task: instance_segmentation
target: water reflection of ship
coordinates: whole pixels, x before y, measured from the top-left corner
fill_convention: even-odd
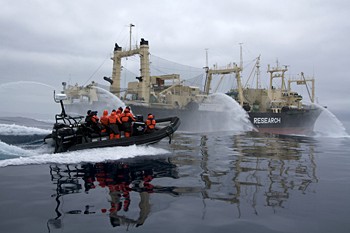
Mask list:
[[[224,162],[229,165],[224,168],[220,166],[219,170],[212,169],[215,158],[209,157],[208,137],[204,136],[200,139],[202,159],[201,166],[203,170],[201,177],[205,185],[205,194],[210,198],[224,201],[236,204],[240,216],[241,213],[240,207],[245,200],[254,210],[257,215],[256,205],[262,205],[272,207],[283,207],[290,197],[290,194],[295,191],[304,194],[313,192],[311,185],[318,182],[316,174],[316,165],[314,155],[314,148],[309,138],[282,136],[277,135],[269,138],[261,137],[255,133],[251,133],[251,138],[249,134],[244,137],[237,135],[232,137],[233,146],[237,152],[236,157],[232,162]],[[302,144],[309,145],[304,149]],[[260,202],[264,199],[263,203]]]
[[[176,167],[164,160],[159,159],[157,160],[143,160],[136,162],[118,162],[87,164],[73,166],[69,165],[63,166],[50,166],[51,179],[56,186],[56,194],[52,195],[55,199],[57,204],[55,210],[57,216],[48,221],[48,227],[62,228],[62,220],[65,215],[78,214],[88,214],[105,213],[109,216],[112,227],[121,226],[141,226],[147,218],[150,212],[149,193],[163,193],[173,195],[179,195],[174,187],[153,186],[150,182],[156,178],[167,177],[176,178],[177,174]],[[62,212],[62,200],[63,196],[73,194],[78,194],[84,191],[87,193],[91,190],[97,188],[107,189],[109,194],[109,206],[104,206],[98,210],[95,206],[87,205],[82,209],[74,209]],[[131,192],[138,192],[140,201],[138,206],[139,210],[138,216],[133,218],[126,215],[131,205]]]

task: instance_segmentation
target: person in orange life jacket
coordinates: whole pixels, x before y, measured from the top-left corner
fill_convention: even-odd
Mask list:
[[[108,112],[109,111],[105,110],[104,109],[103,114],[100,118],[100,123],[102,124],[103,128],[101,131],[101,133],[103,133],[109,131],[108,128],[109,130],[108,124],[109,126],[109,119]]]
[[[124,108],[120,107],[116,110],[115,109],[112,111],[116,111],[117,116],[120,118],[121,118],[121,115],[123,111],[123,109]],[[124,131],[123,128],[122,124],[117,125],[119,126],[119,130],[122,131]]]
[[[155,131],[156,121],[154,118],[154,116],[150,113],[149,113],[147,118],[146,123],[145,121],[147,127],[146,129],[146,133],[151,133]]]
[[[131,108],[127,107],[123,110],[125,111],[120,115],[120,119],[122,123],[122,129],[123,127],[125,137],[129,137],[131,136],[132,122],[136,120],[132,114],[130,113],[130,109]]]
[[[123,111],[118,111],[118,108],[117,110],[113,109],[112,112],[115,112],[118,118],[120,119],[120,115],[122,112]],[[117,121],[117,124],[119,128],[119,131],[122,131],[122,126],[121,121]]]
[[[118,124],[121,124],[120,118],[117,116],[116,111],[112,111],[112,112],[108,119],[109,120],[110,138],[111,139],[116,138],[116,139],[120,138],[120,133],[119,129]]]

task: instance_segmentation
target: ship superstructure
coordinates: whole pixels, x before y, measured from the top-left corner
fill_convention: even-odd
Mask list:
[[[128,105],[138,105],[152,108],[171,109],[191,109],[199,103],[202,102],[205,97],[201,92],[199,87],[193,86],[186,86],[180,78],[180,74],[173,74],[153,76],[150,75],[149,60],[149,42],[141,38],[140,45],[133,49],[124,50],[117,44],[115,44],[113,60],[113,67],[112,78],[108,80],[111,84],[110,89],[111,92],[122,99]],[[140,77],[136,77],[137,81],[129,82],[126,90],[122,96],[120,91],[121,87],[121,72],[122,68],[120,59],[135,55],[139,55],[140,59]]]

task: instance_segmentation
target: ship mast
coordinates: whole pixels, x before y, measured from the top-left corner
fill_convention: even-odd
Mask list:
[[[129,31],[130,35],[129,42],[129,50],[131,50],[131,45],[132,41],[131,43],[132,37],[132,27],[136,26],[132,24],[130,24],[129,27],[130,27]]]
[[[208,87],[208,73],[209,69],[208,62],[208,48],[205,49],[206,53],[206,66],[204,68],[206,73],[206,77],[204,87],[204,92],[208,95],[210,87],[209,85]]]
[[[212,78],[212,75],[223,75],[228,74],[235,73],[235,77],[237,82],[237,89],[238,89],[240,105],[243,106],[244,100],[242,83],[240,75],[243,69],[243,64],[242,47],[242,43],[240,43],[240,65],[235,64],[235,62],[232,66],[231,64],[226,67],[228,68],[219,69],[215,67],[213,69],[209,69],[207,65],[207,67],[205,67],[207,75],[206,76],[205,90],[205,94],[209,95],[211,82]]]
[[[260,87],[260,55],[259,55],[256,62],[256,78],[257,76],[256,85],[256,89],[259,89]]]
[[[288,71],[287,66],[282,67],[284,68],[279,67],[278,60],[277,63],[276,67],[272,67],[271,69],[269,64],[267,72],[270,73],[270,84],[269,89],[271,90],[276,88],[273,87],[273,83],[272,83],[274,78],[281,78],[281,85],[280,89],[283,90],[285,90],[286,89],[285,84],[285,72]]]
[[[131,44],[131,38],[132,28],[136,25],[130,24],[130,46],[129,50],[124,50],[115,42],[114,55],[111,59],[113,60],[112,83],[110,88],[110,92],[119,97],[120,97],[121,72],[121,59],[125,57],[129,57],[135,55],[140,55],[140,63],[141,77],[139,77],[139,86],[140,90],[138,98],[142,99],[146,102],[149,102],[150,92],[150,79],[149,56],[149,46],[147,41],[142,38],[141,39],[139,48],[136,44],[136,48],[132,49]]]

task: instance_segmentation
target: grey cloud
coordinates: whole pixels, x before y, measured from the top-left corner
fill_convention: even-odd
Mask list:
[[[19,1],[3,0],[0,4],[2,10],[0,16],[0,70],[1,68],[0,84],[16,80],[32,80],[57,85],[69,78],[72,82],[85,83],[103,62],[103,65],[93,78],[98,80],[111,74],[112,65],[109,59],[115,42],[124,47],[128,46],[129,40],[128,23],[137,25],[133,30],[133,44],[137,43],[142,37],[149,41],[151,54],[180,63],[200,68],[205,65],[205,49],[209,47],[209,66],[215,63],[222,65],[232,62],[239,62],[239,43],[243,43],[243,56],[247,63],[262,54],[262,69],[266,69],[266,64],[273,64],[277,59],[283,64],[290,65],[290,74],[296,74],[302,71],[309,75],[315,74],[318,99],[326,104],[337,103],[338,108],[344,108],[350,98],[348,91],[350,84],[347,71],[350,48],[348,43],[350,24],[348,20],[350,13],[350,3],[344,0],[328,1],[277,1],[273,0],[265,1],[181,1],[99,1],[46,1],[42,0],[30,1]],[[128,60],[129,67],[132,61]]]

